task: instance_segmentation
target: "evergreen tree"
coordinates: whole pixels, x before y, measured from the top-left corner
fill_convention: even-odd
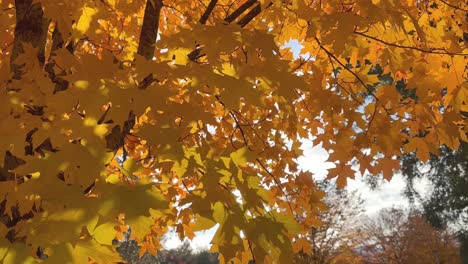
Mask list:
[[[405,155],[401,159],[401,171],[406,181],[405,196],[409,198],[412,203],[419,201],[428,220],[435,228],[442,228],[448,225],[456,229],[460,243],[460,247],[463,263],[468,263],[468,175],[467,171],[468,167],[468,143],[462,142],[458,150],[454,151],[444,146],[440,147],[440,152],[438,156],[432,155],[428,163],[423,165],[414,154]],[[430,183],[430,192],[424,195],[417,191],[415,187],[416,179],[423,179],[427,179]]]

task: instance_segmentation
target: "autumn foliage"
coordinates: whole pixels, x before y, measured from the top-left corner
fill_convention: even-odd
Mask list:
[[[167,0],[90,0],[74,1],[52,0],[0,0],[0,35],[0,197],[0,258],[5,263],[49,262],[54,263],[109,263],[121,260],[111,242],[130,230],[144,252],[156,253],[162,236],[172,226],[181,237],[193,237],[195,232],[219,225],[211,249],[220,252],[221,261],[266,263],[271,262],[288,263],[293,255],[304,248],[306,234],[321,223],[317,216],[323,194],[313,182],[312,175],[299,169],[296,160],[301,154],[300,139],[311,139],[315,145],[321,144],[330,154],[329,160],[337,166],[328,172],[340,187],[357,172],[382,173],[387,180],[399,166],[397,156],[413,151],[423,162],[442,145],[454,148],[467,139],[468,88],[467,83],[467,5],[458,0],[414,1],[366,0],[360,1],[316,0],[218,0],[205,1]],[[296,40],[301,46],[298,57],[284,44]]]
[[[376,218],[369,221],[363,228],[363,242],[359,250],[363,253],[363,263],[376,264],[419,263],[450,263],[455,264],[460,263],[459,246],[455,237],[446,227],[436,229],[430,225],[424,217],[417,212],[406,212],[400,209],[392,208],[382,210]]]

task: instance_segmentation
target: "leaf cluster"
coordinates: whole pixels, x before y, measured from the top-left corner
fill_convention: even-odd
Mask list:
[[[300,170],[296,159],[303,154],[299,142],[309,138],[329,152],[329,160],[336,166],[328,171],[341,188],[357,173],[381,173],[388,180],[399,166],[398,156],[413,152],[425,162],[442,144],[455,149],[467,138],[467,79],[466,4],[455,1],[335,1],[222,0],[200,1],[126,0],[76,1],[37,0],[2,0],[0,28],[0,200],[0,260],[6,263],[48,262],[107,263],[120,260],[112,241],[121,239],[130,227],[142,251],[156,254],[161,245],[160,240],[171,226],[182,237],[193,238],[195,232],[218,226],[211,249],[220,252],[220,262],[245,263],[249,261],[287,263],[295,253],[303,249],[298,238],[321,224],[317,216],[324,206],[320,199],[325,195],[314,182],[311,173]],[[301,45],[297,57],[285,46],[292,38]]]

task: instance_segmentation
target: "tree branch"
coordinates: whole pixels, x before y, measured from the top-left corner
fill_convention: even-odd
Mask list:
[[[230,15],[224,19],[228,24],[232,22],[237,18],[244,12],[259,0],[249,0],[243,4],[236,10]],[[260,2],[255,7],[246,14],[243,18],[239,20],[237,24],[244,27],[254,18],[262,11]],[[218,0],[212,0],[207,8],[205,12],[200,19],[200,24],[205,24],[208,17],[212,11]],[[198,58],[205,56],[207,54],[200,54],[201,49],[197,46],[188,56],[191,61],[196,62]],[[271,1],[265,9],[266,9],[273,5]]]
[[[218,1],[219,0],[211,0],[203,15],[201,16],[200,21],[199,19],[200,24],[205,24],[207,20],[212,12]]]
[[[236,23],[242,27],[244,27],[254,18],[261,12],[261,4],[259,3],[251,10],[241,19]]]
[[[446,2],[447,1],[441,0],[440,0],[441,2],[450,7],[454,9],[459,10],[464,12],[468,12],[468,9],[465,9],[451,4]]]
[[[142,56],[149,60],[153,59],[159,24],[160,13],[163,6],[162,0],[147,0],[145,10],[144,16],[137,54]],[[138,85],[138,89],[145,89],[151,85],[155,81],[157,81],[151,73],[142,80]]]
[[[445,55],[458,56],[467,56],[468,54],[468,53],[455,53],[449,52],[442,48],[435,48],[428,50],[412,46],[401,45],[389,42],[376,38],[376,37],[365,34],[362,32],[354,31],[355,34],[374,40],[389,46],[392,46],[397,48],[408,49],[416,50],[424,53],[437,54]]]
[[[139,43],[137,54],[142,56],[149,60],[153,59],[155,48],[155,43],[157,36],[159,24],[160,13],[163,6],[162,0],[147,0],[145,10],[144,17]]]
[[[258,1],[256,0],[248,0],[232,13],[224,19],[226,22],[231,23],[249,8]]]
[[[252,241],[248,240],[247,239],[249,248],[251,254],[253,263],[257,263],[255,257],[251,243],[251,242]]]
[[[317,42],[321,49],[325,51],[327,55],[337,62],[343,69],[347,71],[355,77],[358,81],[366,90],[369,94],[371,96],[375,99],[376,105],[377,108],[377,103],[380,103],[382,107],[389,117],[390,116],[394,115],[396,116],[400,118],[401,118],[414,121],[414,119],[409,118],[401,116],[395,113],[394,114],[390,113],[389,109],[388,109],[382,104],[380,100],[371,90],[359,76],[355,72],[350,69],[342,62],[332,53],[327,49],[323,46],[317,37],[315,37],[316,42]]]
[[[280,180],[279,180],[274,176],[272,172],[271,173],[259,158],[256,158],[256,160],[263,170],[271,177],[278,188],[285,198],[291,213],[292,213],[293,215],[294,211],[290,202],[290,200],[289,196],[283,189],[283,187]]]
[[[259,3],[242,18],[242,19],[236,23],[242,27],[244,27],[252,20],[258,15],[259,15],[262,10],[261,5],[260,3]],[[273,3],[271,2],[264,8],[267,9],[273,5]]]
[[[248,142],[248,141],[242,128],[240,124],[234,114],[230,111],[229,112],[229,113],[234,120],[236,124],[236,128],[238,128],[240,130],[242,137],[243,140],[245,145],[250,149]]]

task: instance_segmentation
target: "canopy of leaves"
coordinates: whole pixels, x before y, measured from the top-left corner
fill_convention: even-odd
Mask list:
[[[299,169],[295,160],[301,155],[299,140],[311,137],[315,145],[321,144],[330,154],[329,160],[337,166],[328,172],[342,187],[357,171],[382,172],[387,180],[399,166],[396,156],[413,151],[423,162],[443,144],[457,149],[468,129],[464,113],[468,111],[467,56],[467,5],[457,0],[414,1],[258,0],[165,1],[159,0],[90,0],[74,1],[52,0],[0,0],[0,162],[1,219],[0,258],[4,263],[24,263],[44,261],[55,263],[107,263],[121,260],[111,241],[122,238],[129,226],[142,251],[155,254],[160,246],[159,240],[169,227],[175,228],[181,237],[194,237],[194,232],[219,226],[212,242],[212,251],[220,251],[220,261],[247,262],[252,259],[259,263],[276,261],[287,264],[295,252],[303,250],[299,238],[320,224],[317,215],[323,194],[315,185],[310,174]],[[283,45],[295,39],[302,46],[297,57]]]

